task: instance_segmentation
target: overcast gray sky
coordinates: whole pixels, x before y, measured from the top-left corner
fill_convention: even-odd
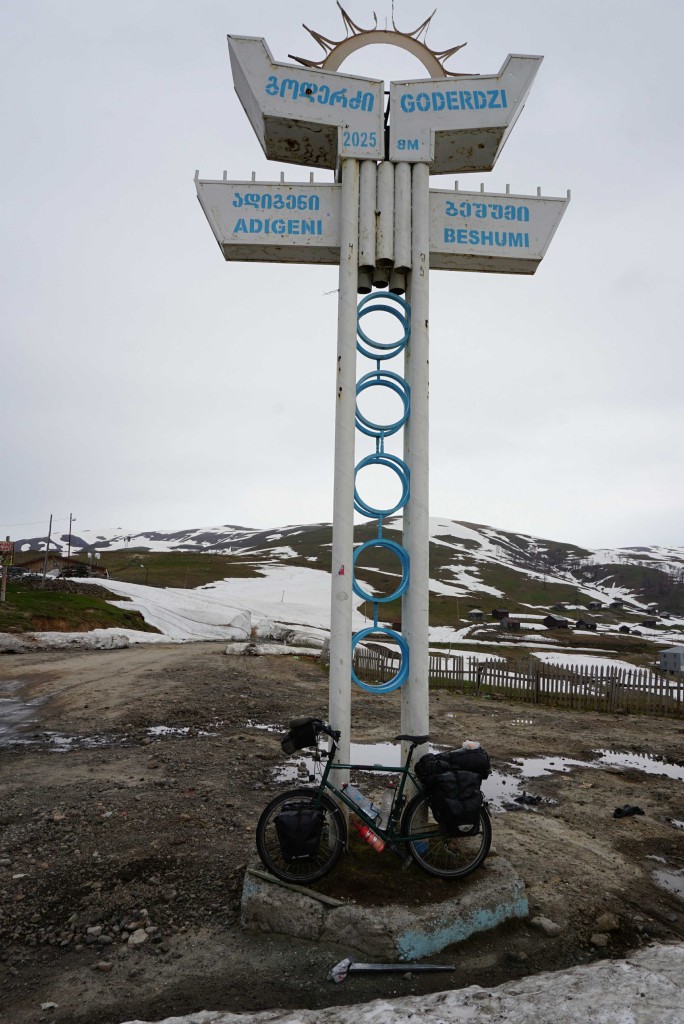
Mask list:
[[[225,35],[263,35],[277,60],[321,54],[301,22],[336,40],[343,37],[342,21],[333,0],[250,0],[23,0],[5,5],[0,21],[2,94],[2,301],[0,533],[19,537],[39,531],[52,512],[59,531],[73,511],[79,528],[166,529],[231,524],[266,526],[331,520],[337,296],[337,269],[225,263],[195,197],[194,175],[269,180],[307,180],[308,170],[267,162],[233,90]],[[683,233],[681,75],[684,6],[679,0],[495,0],[476,4],[440,3],[427,38],[436,50],[467,41],[448,67],[476,74],[496,73],[508,53],[542,54],[545,58],[523,112],[493,172],[461,177],[461,186],[527,194],[574,195],[545,259],[535,277],[437,272],[431,274],[431,513],[593,546],[684,543],[684,476],[682,469],[683,294],[680,252]],[[391,80],[426,77],[421,65],[402,51],[377,46],[358,52],[341,70]],[[347,11],[362,26],[390,15],[390,0],[346,0]],[[433,2],[395,0],[397,26],[412,30],[433,10]],[[454,179],[435,176],[432,185],[449,189]]]

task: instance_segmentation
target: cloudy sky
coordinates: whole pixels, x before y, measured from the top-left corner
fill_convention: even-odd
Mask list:
[[[261,527],[331,519],[337,296],[337,269],[224,263],[197,201],[192,176],[243,178],[308,180],[308,170],[267,162],[233,91],[225,35],[263,35],[277,60],[320,54],[300,23],[339,40],[343,24],[332,0],[250,0],[22,0],[0,15],[3,155],[1,284],[2,304],[0,534],[17,537],[41,531],[51,512],[62,531],[72,511],[80,528],[169,529],[229,523]],[[545,55],[533,91],[493,173],[461,177],[461,186],[550,195],[574,196],[545,260],[534,277],[436,272],[431,274],[431,513],[593,546],[684,543],[684,476],[682,469],[683,294],[681,265],[683,149],[680,76],[684,7],[678,0],[489,1],[476,4],[441,3],[427,37],[436,50],[467,41],[448,67],[480,75],[497,72],[509,52]],[[341,70],[390,80],[425,77],[421,65],[401,51],[376,46],[357,53]],[[432,11],[432,2],[395,0],[398,27],[413,29]],[[365,27],[373,6],[382,24],[391,11],[391,0],[347,0],[348,13]],[[449,189],[454,180],[440,177],[432,185]]]

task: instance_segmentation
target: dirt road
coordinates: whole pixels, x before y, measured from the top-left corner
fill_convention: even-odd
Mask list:
[[[200,1009],[242,1010],[305,1006],[310,1008],[427,991],[472,984],[491,985],[526,974],[623,954],[652,938],[684,940],[684,903],[674,890],[658,883],[653,872],[675,872],[684,868],[684,786],[677,778],[630,768],[597,768],[597,750],[652,755],[651,771],[675,773],[682,758],[683,720],[567,712],[434,692],[430,733],[436,744],[459,745],[465,737],[479,739],[492,756],[500,784],[545,800],[494,814],[494,853],[511,861],[525,881],[532,912],[561,927],[553,936],[528,922],[512,923],[433,958],[458,966],[452,975],[357,977],[336,987],[326,980],[329,968],[351,950],[242,932],[237,919],[244,867],[254,855],[254,829],[260,809],[278,788],[271,773],[283,760],[277,736],[260,726],[281,726],[298,713],[327,714],[327,679],[316,660],[302,658],[226,657],[222,643],[95,652],[7,655],[0,657],[0,708],[35,720],[23,726],[22,744],[0,746],[0,1020],[20,1024],[47,1019],[70,1024],[110,1024],[134,1018],[150,1020]],[[384,743],[400,731],[399,694],[376,697],[354,690],[353,740]],[[520,757],[593,762],[518,783],[511,761]],[[413,867],[401,880],[414,894],[432,883]],[[637,804],[645,814],[613,818],[615,807]],[[327,889],[349,897],[344,869]],[[41,1013],[41,1003],[59,1004]]]

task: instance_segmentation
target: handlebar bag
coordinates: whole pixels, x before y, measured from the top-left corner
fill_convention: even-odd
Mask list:
[[[282,854],[287,863],[309,863],[315,860],[318,854],[324,819],[323,811],[307,802],[294,802],[285,804],[279,814],[275,817],[274,822]]]
[[[290,755],[303,748],[315,745],[317,741],[317,727],[323,724],[320,719],[314,717],[307,716],[294,719],[290,721],[288,732],[281,738],[281,748],[285,754]]]

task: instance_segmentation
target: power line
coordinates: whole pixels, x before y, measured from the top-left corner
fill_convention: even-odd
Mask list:
[[[4,524],[0,524],[0,529],[4,529],[9,527],[13,527],[31,525],[43,525],[48,524],[49,520],[40,520],[42,521],[37,521],[21,523]],[[63,517],[56,518],[52,521],[56,522],[63,521],[67,521],[69,517],[65,516]]]

